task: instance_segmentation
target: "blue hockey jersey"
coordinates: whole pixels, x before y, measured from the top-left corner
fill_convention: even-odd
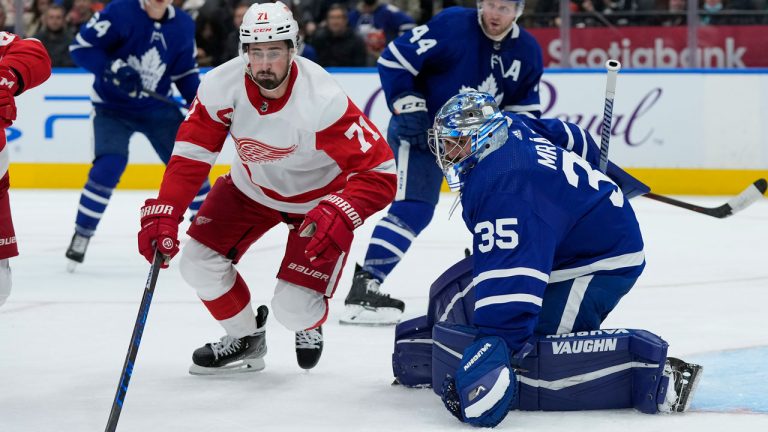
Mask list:
[[[617,185],[598,169],[599,149],[592,139],[578,126],[557,120],[537,120],[508,114],[509,137],[504,145],[481,160],[467,176],[462,192],[463,217],[467,227],[474,233],[474,282],[476,289],[474,323],[483,333],[503,336],[513,352],[520,348],[534,332],[546,285],[595,273],[636,278],[644,267],[643,241],[632,207]],[[553,143],[541,136],[537,131],[552,138]]]
[[[389,43],[378,60],[378,68],[384,92],[389,106],[401,93],[416,92],[425,96],[430,119],[448,99],[464,89],[470,88],[492,94],[502,110],[516,112],[527,112],[539,118],[541,111],[539,93],[539,83],[543,70],[541,49],[533,37],[526,31],[516,25],[501,42],[495,42],[485,36],[478,23],[478,9],[453,7],[445,9],[426,24],[416,27]]]
[[[199,83],[196,55],[194,22],[189,15],[169,5],[164,17],[158,21],[152,20],[143,9],[143,2],[139,0],[114,0],[102,11],[95,14],[87,24],[83,26],[70,47],[70,52],[75,63],[95,75],[92,99],[95,104],[112,110],[135,111],[159,106],[164,103],[143,94],[136,98],[132,98],[103,80],[104,71],[113,60],[121,59],[141,74],[144,88],[168,97],[172,94],[171,83],[175,83],[183,98],[189,103],[194,99]]]

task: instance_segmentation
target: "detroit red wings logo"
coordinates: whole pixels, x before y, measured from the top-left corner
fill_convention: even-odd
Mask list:
[[[295,144],[288,148],[282,148],[270,146],[257,140],[250,138],[237,138],[233,136],[233,138],[238,155],[243,162],[258,163],[266,163],[273,162],[289,157],[296,149],[298,145]]]

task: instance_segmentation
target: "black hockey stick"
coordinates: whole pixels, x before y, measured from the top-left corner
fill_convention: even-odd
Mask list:
[[[125,360],[106,428],[104,432],[115,432],[134,366],[147,318],[159,272],[165,257],[156,251],[146,283],[144,292]]]
[[[704,207],[681,201],[668,197],[650,192],[644,194],[645,197],[699,213],[718,218],[726,218],[742,210],[761,198],[765,194],[768,184],[765,179],[761,178],[754,182],[738,195],[729,200],[727,203],[717,207]]]

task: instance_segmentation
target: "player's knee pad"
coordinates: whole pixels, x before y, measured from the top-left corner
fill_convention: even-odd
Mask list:
[[[2,306],[10,295],[12,283],[11,271],[8,258],[0,260],[0,306]]]
[[[119,181],[127,165],[128,160],[125,155],[110,154],[106,154],[97,157],[94,161],[91,169],[89,173],[89,179],[97,184],[110,189],[115,188]]]
[[[316,291],[279,279],[271,303],[271,309],[276,320],[289,330],[298,331],[316,327],[324,322],[327,317],[328,307],[326,297]]]
[[[579,333],[541,337],[531,341],[534,349],[518,362],[519,396],[515,408],[526,410],[564,411],[575,410],[633,408],[645,413],[656,413],[665,396],[666,386],[663,374],[668,344],[656,335],[644,330],[618,329],[605,329]],[[433,387],[455,371],[460,363],[463,350],[474,342],[478,331],[471,327],[448,323],[437,323],[433,331]]]
[[[428,323],[427,315],[400,322],[396,327],[394,351],[392,357],[393,374],[399,383],[408,387],[422,387],[429,386],[432,381],[432,325]]]
[[[406,228],[413,232],[415,235],[419,235],[430,222],[433,216],[435,207],[434,205],[426,202],[410,200],[394,201],[388,212],[388,216],[395,216],[398,222],[404,224]]]
[[[199,297],[204,300],[211,300],[219,297],[225,293],[234,285],[237,273],[231,261],[215,251],[192,238],[182,250],[180,261],[180,272],[183,279],[196,290]]]

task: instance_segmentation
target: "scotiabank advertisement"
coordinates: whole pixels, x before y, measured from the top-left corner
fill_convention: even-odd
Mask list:
[[[643,71],[622,69],[619,73],[611,132],[611,159],[628,168],[675,168],[768,170],[768,128],[765,114],[768,110],[768,73],[746,69],[726,72],[710,71]],[[6,129],[7,145],[12,164],[89,164],[93,157],[90,92],[93,76],[83,71],[68,70],[55,72],[47,82],[17,98],[18,118],[12,127]],[[546,69],[539,89],[544,116],[577,123],[599,141],[605,90],[605,72],[597,69]],[[384,134],[390,117],[377,72],[372,69],[356,71],[334,71],[333,75],[352,99]],[[136,134],[132,137],[129,160],[133,164],[161,164],[148,142],[142,135]],[[232,145],[226,144],[218,160],[218,164],[230,164],[235,155]]]
[[[698,50],[699,64],[695,64],[688,47],[687,27],[628,27],[571,29],[569,67],[602,67],[608,58],[618,59],[626,68],[688,68],[692,67],[715,68],[731,68],[768,67],[768,26],[702,26],[698,32]],[[545,67],[557,67],[562,64],[563,52],[559,29],[529,29],[542,47]]]

